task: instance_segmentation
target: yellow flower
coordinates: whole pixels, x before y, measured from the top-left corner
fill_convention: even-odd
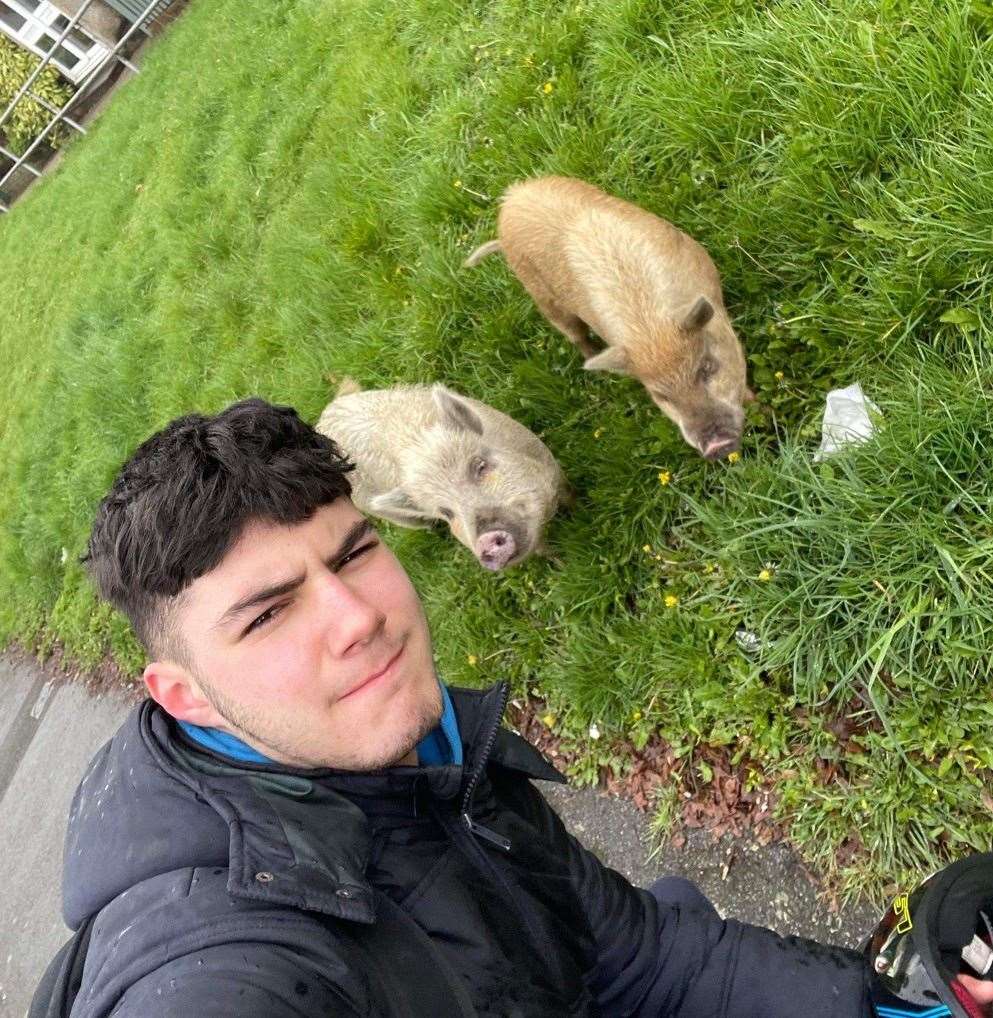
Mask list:
[[[643,551],[646,553],[651,553],[652,551],[652,546],[649,544],[645,544],[643,547]]]
[[[764,582],[769,582],[772,578],[772,571],[766,568],[764,568],[759,572],[758,577],[759,581]]]
[[[477,656],[473,654],[469,654],[467,657],[468,664],[473,667],[477,666],[478,661]]]
[[[774,374],[775,379],[778,381],[782,381],[785,376],[783,371],[776,371]]]
[[[543,86],[543,91],[546,95],[552,93],[554,86],[552,81],[547,81]]]
[[[603,429],[598,428],[593,431],[593,436],[595,439],[599,439],[603,433]]]
[[[553,727],[557,719],[555,714],[550,712],[542,716],[541,720],[544,725],[549,728]]]
[[[460,179],[456,179],[453,183],[453,187],[457,189],[461,188],[462,186],[462,182]]]
[[[633,712],[632,717],[633,722],[639,721],[643,717],[641,710],[637,710]]]
[[[679,603],[679,599],[676,595],[672,594],[665,595],[664,602],[667,608],[672,608],[676,607]]]
[[[728,462],[733,464],[737,462],[741,459],[741,455],[739,451],[735,451],[728,454],[727,458]]]
[[[707,574],[714,572],[715,568],[714,564],[710,563],[704,564],[704,573]]]
[[[665,486],[669,485],[671,478],[671,474],[668,470],[659,471],[658,478],[660,485]]]

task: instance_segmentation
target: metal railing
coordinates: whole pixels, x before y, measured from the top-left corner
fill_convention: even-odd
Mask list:
[[[89,87],[103,72],[112,61],[118,61],[134,73],[139,69],[120,52],[138,31],[147,34],[146,25],[169,5],[169,0],[149,0],[125,33],[81,81],[73,94],[59,109],[31,90],[35,82],[51,63],[60,45],[78,24],[95,0],[83,0],[78,10],[62,29],[61,33],[22,85],[0,116],[0,134],[18,104],[26,99],[35,102],[51,114],[50,119],[22,154],[18,155],[0,144],[0,153],[14,164],[0,178],[0,190],[23,167],[35,177],[40,177],[43,172],[27,161],[59,124],[63,123],[82,135],[86,133],[85,127],[68,116],[69,112],[86,93]],[[9,206],[0,197],[0,212],[9,212]]]

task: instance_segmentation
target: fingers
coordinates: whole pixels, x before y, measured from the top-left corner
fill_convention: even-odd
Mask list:
[[[993,981],[982,980],[963,974],[956,977],[958,982],[965,988],[976,1002],[986,1007],[993,1003]]]

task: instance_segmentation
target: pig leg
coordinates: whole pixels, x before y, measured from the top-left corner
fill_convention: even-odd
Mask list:
[[[583,320],[576,315],[566,311],[548,297],[532,293],[538,308],[545,317],[573,344],[583,353],[585,359],[597,354],[599,350],[591,341],[589,328]]]
[[[362,510],[373,514],[401,526],[419,529],[432,527],[433,520],[418,507],[402,488],[398,487],[389,491],[375,495],[367,500],[356,500],[355,504]]]
[[[544,558],[553,565],[560,568],[564,568],[566,563],[555,553],[551,550],[545,541],[544,536],[542,536],[537,544],[532,550],[532,554]]]
[[[591,340],[589,327],[578,316],[561,313],[553,314],[551,309],[542,308],[538,305],[550,322],[564,334],[568,340],[578,348],[586,360],[601,351]]]
[[[408,518],[398,518],[384,514],[379,514],[383,518],[396,525],[412,529],[430,529],[433,525],[431,521],[415,521]]]
[[[555,327],[588,358],[599,352],[598,348],[590,341],[590,330],[584,321],[576,315],[566,310],[558,303],[554,291],[548,284],[536,265],[529,259],[516,257],[512,254],[508,254],[508,262],[534,300],[539,310],[546,318]]]
[[[577,491],[567,482],[563,482],[558,494],[559,502],[564,508],[569,509],[574,508],[578,499]]]

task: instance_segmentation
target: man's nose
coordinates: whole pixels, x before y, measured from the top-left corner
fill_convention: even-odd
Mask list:
[[[322,622],[326,628],[326,639],[335,656],[346,656],[366,646],[381,630],[385,622],[385,616],[336,574],[329,571],[322,579],[321,597],[323,601]]]

